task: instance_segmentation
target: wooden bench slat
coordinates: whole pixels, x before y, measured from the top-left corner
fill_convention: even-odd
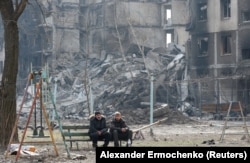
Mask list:
[[[64,141],[71,142],[84,141],[90,141],[90,139],[67,139]]]
[[[76,130],[83,129],[89,129],[89,126],[77,126],[79,125],[74,126],[64,125],[62,127],[63,130],[68,129]]]
[[[82,137],[87,136],[89,136],[87,132],[63,132],[63,135],[66,136],[70,136],[74,137],[79,136],[84,136]]]

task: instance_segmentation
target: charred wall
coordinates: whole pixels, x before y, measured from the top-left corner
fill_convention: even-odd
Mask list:
[[[212,41],[208,41],[211,40],[213,40],[213,35],[203,34],[192,35],[191,46],[191,53],[189,57],[189,61],[191,65],[195,67],[197,76],[203,77],[201,76],[207,76],[209,73],[209,65],[211,64],[211,60],[213,60],[214,54],[213,50],[213,46],[214,46]],[[208,40],[202,40],[203,39],[207,38],[206,39]],[[205,43],[201,43],[204,42],[205,41]],[[203,45],[204,44],[206,45]]]
[[[239,42],[239,60],[240,62],[245,61],[250,59],[250,50],[249,46],[250,38],[250,1],[244,0],[242,0],[238,2],[239,6]]]
[[[247,78],[243,78],[238,80],[239,90],[242,90],[237,92],[237,93],[239,97],[241,100],[242,102],[243,100],[243,106],[245,113],[250,113],[250,76],[245,77]]]

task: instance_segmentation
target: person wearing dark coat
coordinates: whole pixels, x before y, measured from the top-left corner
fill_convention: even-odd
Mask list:
[[[110,139],[110,133],[108,132],[108,128],[106,124],[106,118],[100,113],[102,112],[96,111],[94,117],[90,119],[90,127],[88,132],[89,134],[90,139],[92,140],[92,145],[94,148],[98,146],[98,140],[104,140],[104,142],[103,147],[107,147],[109,143]]]
[[[119,140],[123,140],[127,141],[127,147],[131,145],[132,143],[132,134],[133,136],[132,130],[130,130],[124,119],[122,117],[120,112],[115,112],[114,115],[114,119],[112,119],[110,127],[111,139],[113,139],[115,148],[116,147],[119,147]]]

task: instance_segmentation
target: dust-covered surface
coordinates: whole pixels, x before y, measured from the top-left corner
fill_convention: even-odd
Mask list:
[[[149,124],[148,115],[147,111],[143,110],[133,112],[124,110],[120,110],[132,130],[135,131],[133,137],[134,138],[132,146],[149,147],[154,147],[190,146],[194,147],[205,146],[248,146],[250,145],[247,133],[247,130],[244,130],[243,121],[229,121],[225,130],[225,134],[222,140],[222,133],[225,122],[224,120],[218,121],[196,117],[189,117],[177,111],[170,110],[163,116],[155,118],[153,122],[158,122],[162,119],[167,118],[167,120],[151,126]],[[95,163],[95,149],[92,148],[91,143],[92,142],[86,143],[79,142],[79,150],[76,149],[76,144],[73,144],[73,149],[66,150],[66,148],[61,138],[59,129],[54,129],[53,134],[56,144],[56,148],[58,152],[58,156],[55,155],[55,149],[52,143],[44,145],[38,144],[34,145],[36,148],[36,153],[40,154],[37,156],[21,156],[18,158],[18,162],[69,162],[69,163],[78,162]],[[0,162],[16,162],[16,155],[9,155],[5,158],[4,153],[6,149],[1,148]],[[61,123],[79,124],[88,123],[87,119],[86,122],[80,121],[64,121]],[[113,142],[111,142],[108,147],[113,147]],[[98,142],[98,145],[102,145],[104,142]],[[39,141],[37,138],[33,141]],[[141,128],[143,128],[142,130],[136,131]],[[23,134],[21,130],[19,134]],[[247,120],[247,125],[250,123]]]

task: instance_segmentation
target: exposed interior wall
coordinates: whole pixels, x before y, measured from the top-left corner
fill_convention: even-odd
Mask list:
[[[85,8],[81,10],[84,14],[88,13],[90,17],[83,19],[85,20],[87,19],[86,23],[82,22],[81,23],[86,29],[82,32],[85,37],[82,39],[88,39],[80,42],[87,44],[89,53],[98,54],[100,55],[102,51],[106,51],[108,53],[121,53],[121,48],[118,41],[121,41],[123,49],[125,50],[132,44],[138,44],[142,46],[154,48],[156,47],[165,46],[164,39],[165,41],[165,36],[161,26],[161,8],[160,4],[156,3],[139,2],[131,1],[109,1],[100,3],[92,4]]]
[[[178,1],[174,0],[171,2],[172,14],[172,24],[175,24],[180,26],[181,25],[186,26],[187,22],[188,23],[190,15],[190,10],[188,4],[188,2],[184,0],[185,1]]]
[[[189,32],[186,31],[186,23],[187,25],[190,19],[190,10],[188,1],[168,1],[170,2],[163,3],[161,7],[162,23],[163,28],[167,34],[171,35],[171,42],[173,42],[173,43],[185,46],[186,43],[189,38]],[[167,42],[166,45],[167,47]]]
[[[185,27],[181,26],[179,27],[175,27],[174,31],[175,31],[174,33],[175,37],[174,35],[175,39],[175,43],[180,45],[185,46],[186,43],[189,38],[189,34],[186,30],[185,32]]]

